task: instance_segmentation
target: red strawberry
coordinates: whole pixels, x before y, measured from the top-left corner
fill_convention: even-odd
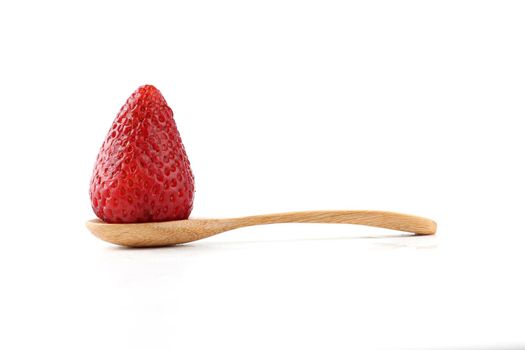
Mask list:
[[[187,156],[173,117],[173,113],[160,92],[154,86],[145,85],[138,88],[128,99],[118,114],[99,152],[90,184],[90,196],[93,209],[97,216],[106,222],[120,223],[175,220],[188,218],[192,209],[194,194],[194,179]]]

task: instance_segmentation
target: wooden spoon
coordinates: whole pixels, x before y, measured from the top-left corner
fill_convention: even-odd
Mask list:
[[[160,222],[121,224],[109,224],[97,219],[86,222],[87,228],[96,236],[105,241],[119,245],[131,247],[148,247],[165,246],[190,242],[205,238],[219,233],[246,226],[281,223],[331,223],[364,225],[414,233],[418,235],[433,235],[436,230],[436,223],[429,219],[410,215],[380,211],[359,211],[317,211],[295,212],[263,215],[226,219],[194,219]]]

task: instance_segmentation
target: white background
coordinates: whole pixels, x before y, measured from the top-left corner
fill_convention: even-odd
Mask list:
[[[524,2],[450,1],[356,2],[338,1],[89,1],[4,1],[0,2],[1,234],[0,347],[4,349],[229,349],[310,348],[314,349],[525,348],[524,221],[523,119],[525,114],[525,6]],[[118,248],[92,237],[83,223],[94,216],[89,204],[88,185],[97,152],[119,108],[138,86],[147,83],[157,85],[171,105],[194,171],[197,189],[193,217],[222,217],[310,209],[369,209],[390,210],[430,217],[439,223],[437,237],[408,237],[393,231],[354,226],[289,224],[242,229],[180,247],[134,250]]]

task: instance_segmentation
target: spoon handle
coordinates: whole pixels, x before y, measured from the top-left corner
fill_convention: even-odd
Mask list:
[[[437,225],[434,221],[426,218],[393,212],[379,211],[351,210],[353,211],[313,211],[293,212],[251,216],[233,219],[225,219],[231,220],[232,228],[238,228],[248,226],[279,223],[325,223],[348,224],[353,224],[384,228],[389,229],[414,233],[420,235],[430,235],[435,233]]]

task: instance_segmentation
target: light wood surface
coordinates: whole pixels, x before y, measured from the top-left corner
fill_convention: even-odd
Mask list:
[[[327,223],[364,225],[414,233],[418,235],[430,235],[436,232],[436,223],[432,220],[420,217],[392,212],[376,211],[357,211],[313,211],[272,214],[225,219],[193,219],[173,221],[124,224],[109,224],[97,219],[86,222],[87,228],[96,236],[105,241],[119,245],[131,247],[146,247],[165,246],[185,243],[205,238],[223,232],[242,227],[258,225],[282,223]]]

